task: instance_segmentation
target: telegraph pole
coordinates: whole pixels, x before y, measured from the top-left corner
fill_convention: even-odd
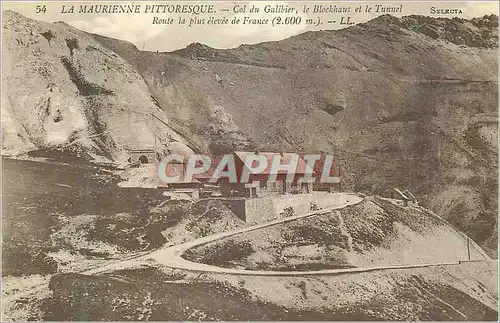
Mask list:
[[[470,253],[470,239],[467,235],[467,248],[468,258],[469,262],[471,260]]]

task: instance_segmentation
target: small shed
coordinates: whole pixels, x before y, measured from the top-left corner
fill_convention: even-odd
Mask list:
[[[402,200],[404,205],[406,206],[411,199],[406,195],[399,189],[398,188],[394,188],[393,191],[392,198],[399,199],[397,200]]]
[[[418,201],[416,197],[408,190],[408,189],[404,191],[404,193],[410,200],[410,204],[415,205],[415,206],[418,205]]]

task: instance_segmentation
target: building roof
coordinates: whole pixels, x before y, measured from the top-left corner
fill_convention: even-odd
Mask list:
[[[281,156],[281,164],[288,164],[292,161],[292,156],[299,154],[293,153],[289,153],[285,152],[281,153],[273,152],[255,152],[237,151],[233,154],[244,163],[247,157],[248,156],[257,154],[264,157],[269,161],[265,170],[259,173],[265,175],[271,175],[271,171],[272,161],[275,156]],[[295,173],[300,175],[307,174],[314,174],[314,170],[299,156],[297,166]],[[287,174],[287,172],[283,170],[279,170],[276,174]]]
[[[177,176],[180,178],[174,183],[170,183],[174,185],[179,184],[200,184],[200,182],[196,177],[196,175],[189,181],[185,179],[185,165],[183,164],[170,163],[166,165],[166,175],[170,177]],[[160,187],[164,186],[168,186],[169,184],[164,183],[160,183]]]
[[[281,164],[289,164],[295,154],[291,153],[259,152],[258,154],[265,157],[268,161],[266,169],[262,172],[250,174],[253,176],[261,176],[263,175],[268,176],[272,175],[272,159],[279,155],[281,159]],[[199,174],[194,174],[191,183],[207,182],[213,175],[223,156],[217,156],[212,159],[212,162],[209,168],[206,172]],[[187,163],[168,163],[166,166],[166,172],[168,177],[179,176],[181,180],[177,183],[188,183],[184,179],[184,175],[186,171]],[[299,156],[298,159],[297,166],[294,172],[290,172],[296,177],[303,177],[307,175],[314,175],[315,171]],[[237,151],[232,154],[235,156],[235,162],[239,159],[244,165],[247,156],[257,154],[254,152]],[[288,175],[289,173],[284,170],[280,170],[275,173],[277,175]],[[241,179],[241,169],[236,168],[238,181]]]
[[[397,188],[394,188],[394,189],[398,194],[399,195],[400,195],[403,200],[410,200],[402,191]]]
[[[417,202],[417,199],[407,188],[404,192],[409,198],[410,199],[415,202]]]

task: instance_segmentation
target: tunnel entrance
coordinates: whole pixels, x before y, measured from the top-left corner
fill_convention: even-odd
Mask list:
[[[146,164],[149,163],[148,157],[144,155],[141,155],[139,158],[139,162],[142,164]]]

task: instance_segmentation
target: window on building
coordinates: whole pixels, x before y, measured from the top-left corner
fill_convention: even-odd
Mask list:
[[[267,189],[267,181],[260,181],[260,189]]]

